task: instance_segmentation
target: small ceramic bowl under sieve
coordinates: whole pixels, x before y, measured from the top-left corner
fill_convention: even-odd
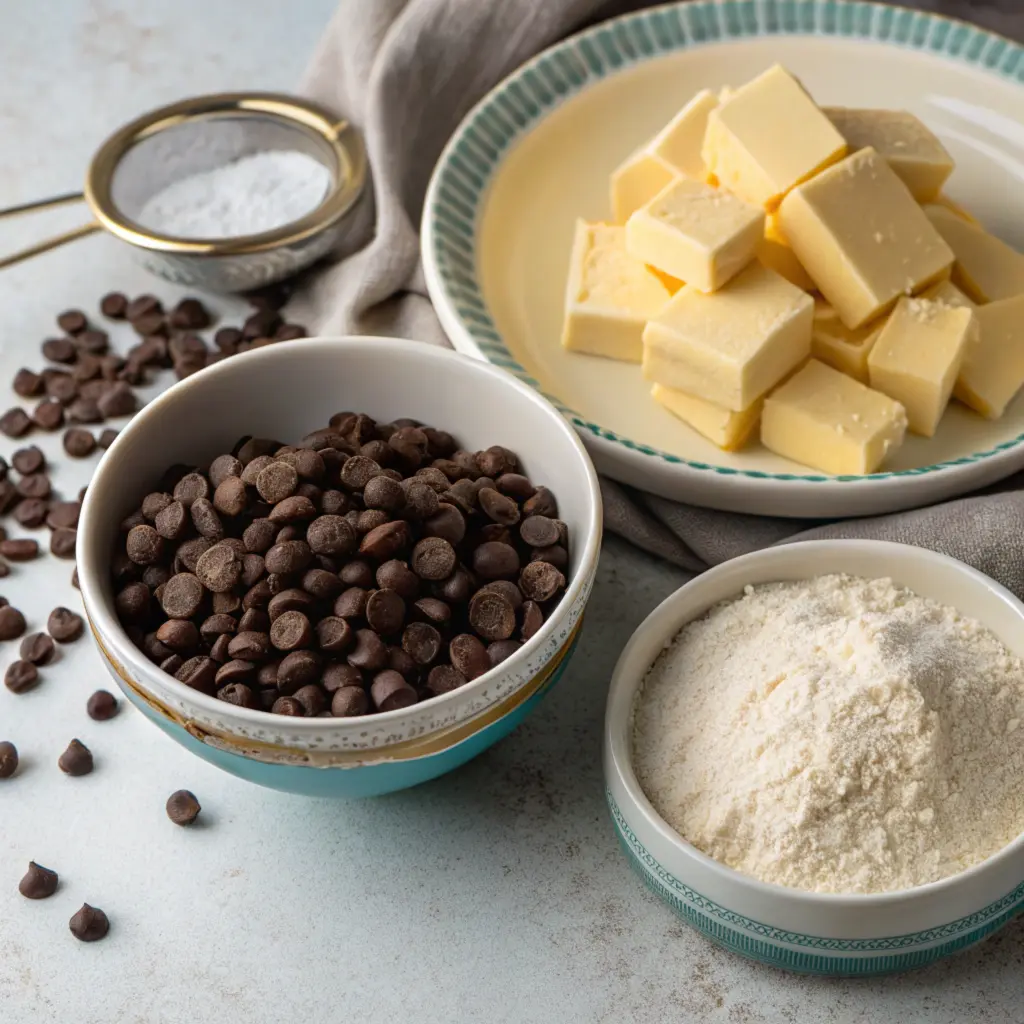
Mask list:
[[[911,889],[878,894],[818,894],[765,883],[716,862],[692,846],[662,818],[645,795],[633,769],[632,735],[634,706],[648,670],[664,647],[685,624],[700,617],[718,602],[739,596],[745,586],[839,573],[872,578],[890,578],[918,594],[952,606],[986,626],[1014,653],[1024,657],[1024,604],[993,580],[952,558],[912,546],[884,542],[839,540],[795,543],[759,551],[730,561],[701,575],[666,599],[637,629],[615,667],[606,710],[604,760],[607,799],[618,838],[630,862],[645,883],[689,924],[718,944],[756,961],[799,972],[841,976],[886,973],[922,966],[979,942],[1024,909],[1024,835],[977,865],[955,875]]]
[[[84,200],[96,218],[89,223],[0,260],[1,269],[101,229],[131,245],[143,266],[163,279],[216,292],[244,292],[289,277],[332,251],[350,228],[365,187],[366,161],[362,140],[352,125],[311,101],[274,93],[232,93],[194,97],[151,111],[119,129],[102,144],[89,166],[83,191],[0,210],[0,218]],[[255,154],[274,150],[300,152],[318,161],[328,172],[331,184],[317,206],[299,219],[257,234],[215,238],[186,238],[160,234],[137,220],[148,200],[176,182]]]

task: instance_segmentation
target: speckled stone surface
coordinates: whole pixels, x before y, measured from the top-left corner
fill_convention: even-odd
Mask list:
[[[87,641],[63,650],[37,690],[18,698],[0,689],[0,738],[14,739],[23,754],[20,775],[0,783],[0,1019],[21,1024],[152,1024],[156,1022],[397,1022],[742,1022],[1018,1022],[1024,1019],[1024,925],[1017,923],[974,951],[920,973],[878,981],[837,982],[799,978],[751,965],[708,945],[644,890],[620,854],[604,807],[599,737],[606,684],[618,652],[637,622],[685,577],[609,540],[580,649],[566,677],[539,712],[508,740],[458,773],[417,790],[365,803],[314,802],[256,789],[204,765],[164,738],[130,708],[106,724],[90,722],[83,707],[90,691],[108,683]],[[226,88],[288,88],[333,7],[330,0],[176,0],[5,0],[0,17],[0,206],[73,188],[91,151],[108,130],[139,111],[188,93]],[[97,237],[0,275],[0,387],[20,364],[38,365],[38,342],[50,332],[52,313],[69,306],[90,307],[110,285],[175,295],[134,268],[116,242]],[[40,629],[55,602],[78,607],[68,564],[48,558],[0,582],[0,590]],[[74,942],[66,923],[84,900],[104,908],[112,923],[108,939],[90,946]],[[76,211],[66,211],[0,228],[0,252],[76,222]],[[16,887],[30,857],[60,872],[62,886],[50,900],[29,902]],[[191,788],[203,803],[202,825],[186,830],[170,824],[162,808],[169,793]],[[66,778],[55,759],[74,735],[94,749],[97,770],[83,779]],[[50,440],[55,485],[70,495],[88,479],[90,463],[72,464]]]

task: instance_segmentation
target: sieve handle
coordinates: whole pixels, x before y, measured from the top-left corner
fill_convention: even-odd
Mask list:
[[[101,225],[95,220],[76,228],[44,240],[32,246],[0,258],[0,270],[24,261],[99,230]],[[0,210],[0,220],[10,217],[52,208],[84,200],[84,194],[79,193],[68,193],[45,199],[26,203]]]

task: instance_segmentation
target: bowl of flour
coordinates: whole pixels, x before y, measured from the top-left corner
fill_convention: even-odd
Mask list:
[[[927,963],[980,941],[1024,908],[1024,605],[1002,587],[958,561],[916,547],[869,541],[821,541],[782,546],[742,557],[705,573],[666,600],[636,631],[615,669],[606,716],[605,763],[609,806],[621,843],[648,885],[708,938],[759,961],[804,972],[845,975],[901,970]]]

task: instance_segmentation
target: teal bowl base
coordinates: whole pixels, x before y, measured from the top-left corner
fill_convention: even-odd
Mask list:
[[[610,793],[606,794],[617,837],[632,868],[651,891],[671,907],[679,917],[713,943],[750,960],[795,973],[832,977],[859,977],[899,973],[924,967],[945,957],[969,949],[1002,928],[1024,909],[1024,883],[976,914],[927,931],[878,939],[839,939],[786,932],[735,913],[692,890],[664,869],[642,844],[627,823]]]
[[[435,754],[408,760],[356,766],[319,768],[262,762],[206,744],[160,714],[133,692],[122,686],[122,690],[129,701],[166,734],[194,754],[237,777],[272,789],[313,797],[357,798],[381,795],[408,788],[438,777],[464,764],[506,736],[529,715],[562,675],[573,653],[576,641],[545,683],[536,693],[506,715],[458,743]]]

